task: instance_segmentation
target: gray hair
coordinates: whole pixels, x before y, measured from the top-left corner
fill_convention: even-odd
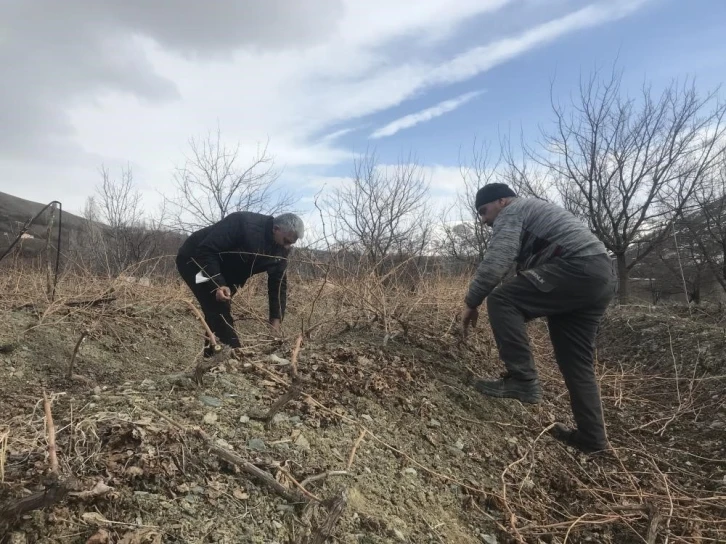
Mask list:
[[[273,225],[288,233],[295,234],[299,240],[304,237],[304,223],[300,217],[291,213],[286,213],[278,216],[273,219]]]

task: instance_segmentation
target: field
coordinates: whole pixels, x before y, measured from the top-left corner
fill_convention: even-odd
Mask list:
[[[203,328],[190,308],[187,287],[170,280],[149,285],[81,277],[62,277],[54,301],[47,298],[44,274],[30,270],[6,269],[0,281],[0,369],[4,378],[0,400],[0,542],[133,543],[368,543],[669,543],[726,542],[726,317],[719,308],[612,307],[598,338],[597,364],[613,456],[585,457],[553,440],[546,432],[554,421],[571,422],[568,396],[552,355],[545,322],[530,323],[532,343],[545,389],[545,401],[539,406],[482,397],[468,385],[472,375],[495,376],[502,370],[485,318],[466,342],[459,333],[456,316],[468,279],[437,278],[422,282],[413,289],[398,289],[365,276],[304,281],[293,277],[283,335],[273,337],[267,328],[264,278],[252,282],[235,298],[234,311],[245,348],[240,360],[223,354],[197,382],[194,372],[201,354]]]

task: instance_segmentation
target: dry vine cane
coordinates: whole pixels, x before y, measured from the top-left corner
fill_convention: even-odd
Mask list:
[[[49,507],[63,500],[71,491],[78,489],[79,483],[75,478],[61,479],[57,453],[55,428],[51,408],[51,402],[44,390],[43,394],[44,416],[46,432],[49,464],[49,473],[44,483],[46,488],[20,500],[10,501],[0,507],[0,521],[12,523],[28,512],[35,510]]]

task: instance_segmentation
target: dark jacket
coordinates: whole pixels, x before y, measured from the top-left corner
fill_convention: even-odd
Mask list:
[[[273,239],[273,217],[250,212],[233,212],[218,222],[193,233],[182,245],[178,252],[179,256],[192,259],[204,270],[205,275],[213,279],[216,285],[241,287],[253,275],[266,271],[268,275],[269,319],[282,319],[285,313],[287,289],[286,271],[289,251],[275,243]]]

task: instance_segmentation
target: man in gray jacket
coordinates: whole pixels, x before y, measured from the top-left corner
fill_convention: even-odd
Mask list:
[[[606,308],[615,294],[617,279],[605,247],[575,215],[555,205],[535,198],[519,198],[506,184],[494,183],[483,186],[477,193],[475,203],[480,219],[494,230],[486,253],[470,285],[462,315],[464,334],[476,323],[479,307],[486,298],[489,319],[500,356],[507,370],[502,380],[477,380],[473,386],[484,395],[503,398],[514,398],[527,403],[541,402],[542,393],[527,336],[526,321],[546,316],[556,359],[570,394],[571,405],[577,428],[572,430],[559,423],[551,431],[554,437],[587,453],[605,450],[608,446],[593,358],[595,337]],[[517,275],[497,287],[516,262]]]

